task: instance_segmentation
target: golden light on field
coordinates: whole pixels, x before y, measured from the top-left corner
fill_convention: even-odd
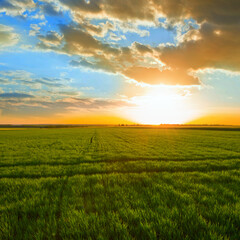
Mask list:
[[[166,88],[161,89],[153,89],[149,90],[147,94],[143,96],[136,97],[132,99],[133,102],[137,107],[127,112],[127,114],[131,120],[143,124],[151,124],[155,125],[160,124],[182,124],[188,122],[196,117],[196,113],[186,99],[186,97],[180,94],[177,94],[174,90]]]

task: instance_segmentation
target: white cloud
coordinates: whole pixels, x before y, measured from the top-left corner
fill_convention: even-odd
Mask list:
[[[7,46],[11,46],[16,44],[19,40],[19,35],[13,32],[14,29],[11,27],[4,25],[0,24],[0,49]]]

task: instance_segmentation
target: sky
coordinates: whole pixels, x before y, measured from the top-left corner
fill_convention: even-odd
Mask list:
[[[0,0],[0,124],[114,124],[127,123],[150,124],[221,124],[240,125],[240,4],[239,0],[134,0],[4,0]]]

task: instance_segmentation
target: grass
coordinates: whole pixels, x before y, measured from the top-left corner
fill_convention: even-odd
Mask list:
[[[25,129],[21,131],[0,131],[0,239],[236,239],[240,239],[240,131],[224,131],[217,129],[210,131],[206,129],[163,129],[141,128],[93,128],[43,129]]]

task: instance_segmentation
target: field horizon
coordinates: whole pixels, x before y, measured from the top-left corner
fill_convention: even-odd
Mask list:
[[[36,127],[34,128],[43,127],[57,127],[55,128],[62,127],[90,127],[99,127],[103,126],[104,127],[108,126],[113,127],[146,127],[167,128],[182,128],[186,127],[195,128],[210,127],[208,128],[223,127],[236,128],[240,127],[240,124],[194,124],[190,123],[182,124],[161,124],[163,123],[157,124],[147,124],[131,123],[127,123],[107,124],[81,124],[76,123],[72,124],[53,124],[55,123],[48,124],[50,123],[36,124],[31,123],[25,124],[21,124],[23,123],[17,124],[0,124],[0,129],[8,127],[12,128],[17,127],[15,128],[28,127]]]

